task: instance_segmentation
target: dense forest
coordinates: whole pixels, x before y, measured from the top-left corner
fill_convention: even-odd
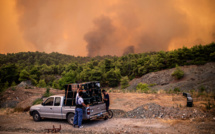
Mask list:
[[[119,85],[121,79],[128,78],[131,80],[136,77],[140,77],[145,74],[169,68],[173,68],[177,65],[181,66],[186,65],[201,65],[210,62],[215,61],[215,42],[207,45],[198,45],[193,47],[189,49],[185,47],[173,51],[163,52],[165,51],[134,54],[130,54],[119,57],[113,56],[99,56],[91,58],[89,57],[78,57],[56,53],[57,52],[48,54],[43,52],[24,52],[16,53],[0,54],[0,88],[1,92],[8,87],[13,86],[23,81],[27,80],[31,80],[35,86],[43,87],[47,87],[47,86],[55,88],[62,89],[65,84],[78,82],[95,81],[100,81],[103,87],[104,86],[114,87]]]

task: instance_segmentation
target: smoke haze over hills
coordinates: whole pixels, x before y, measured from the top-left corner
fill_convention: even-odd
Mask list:
[[[168,0],[120,0],[89,0],[85,1],[73,0],[9,0],[1,0],[0,5],[1,9],[0,18],[0,53],[27,51],[34,51],[57,52],[79,56],[115,55],[119,56],[123,54],[165,50],[163,51],[172,50],[184,46],[190,47],[197,44],[206,44],[215,41],[215,8],[214,10],[215,1],[211,0],[174,0],[176,1]]]

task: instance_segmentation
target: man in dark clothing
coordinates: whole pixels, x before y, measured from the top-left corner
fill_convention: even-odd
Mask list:
[[[104,99],[103,99],[106,105],[106,110],[108,113],[109,109],[110,102],[109,99],[109,94],[104,90],[102,90],[103,96],[104,94]]]

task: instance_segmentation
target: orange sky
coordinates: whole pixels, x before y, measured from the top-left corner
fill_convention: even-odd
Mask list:
[[[206,44],[215,41],[215,0],[209,0],[137,0],[0,0],[0,53],[6,53],[30,51],[58,52],[78,56],[115,55],[119,56],[125,53],[132,52],[138,53],[142,52],[166,50],[170,50],[185,46],[190,47],[197,44]]]

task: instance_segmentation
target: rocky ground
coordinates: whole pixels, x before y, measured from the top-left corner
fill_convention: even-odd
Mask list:
[[[28,113],[13,113],[15,114],[4,115],[0,115],[1,120],[0,121],[0,133],[4,134],[11,133],[48,133],[45,129],[52,128],[53,124],[57,129],[61,124],[61,133],[85,133],[89,134],[104,133],[113,133],[117,134],[122,133],[164,133],[196,133],[215,133],[215,120],[209,120],[204,118],[193,120],[167,120],[155,118],[153,119],[145,119],[123,118],[114,118],[107,120],[103,120],[85,121],[83,122],[84,128],[80,129],[74,128],[65,121],[67,120],[56,120],[46,119],[39,122],[34,122],[32,118],[30,117]]]
[[[200,66],[194,65],[186,66],[182,66],[179,68],[183,70],[185,75],[183,79],[179,80],[176,80],[170,75],[174,72],[175,68],[171,69],[168,69],[156,72],[149,73],[145,75],[144,75],[140,78],[133,79],[130,83],[130,86],[126,89],[131,90],[132,90],[136,88],[137,84],[141,82],[144,83],[150,84],[154,84],[156,85],[150,88],[153,90],[159,90],[161,89],[166,90],[173,89],[177,87],[178,88],[182,91],[188,91],[193,90],[191,89],[197,90],[201,87],[204,86],[207,91],[214,91],[215,83],[215,64],[213,61],[212,63],[208,63],[204,65],[198,65]]]

